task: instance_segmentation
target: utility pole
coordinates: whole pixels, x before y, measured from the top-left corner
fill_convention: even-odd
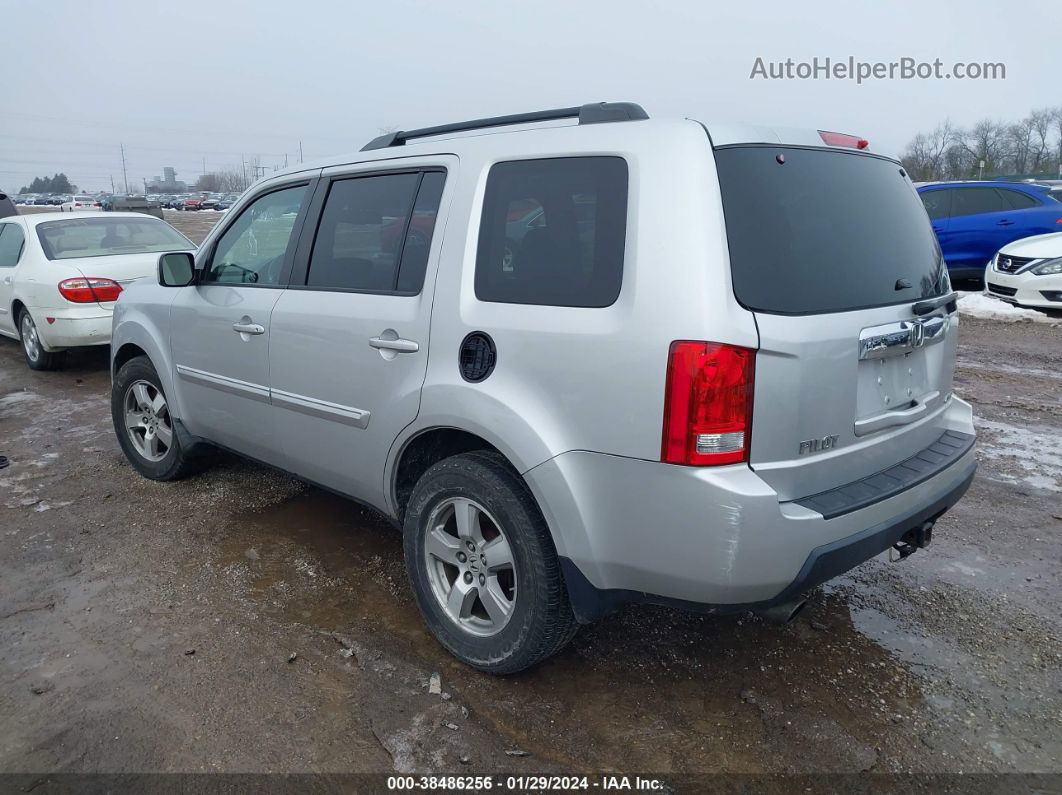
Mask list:
[[[111,194],[113,195],[115,191],[113,174],[110,176],[111,190]]]
[[[303,146],[301,140],[299,143],[299,162],[302,163],[303,161]]]
[[[123,174],[124,193],[129,194],[128,179],[127,175],[126,162],[124,152],[124,143],[120,144],[122,164]]]
[[[284,166],[285,170],[288,166],[288,155],[289,154],[285,153],[285,157]]]

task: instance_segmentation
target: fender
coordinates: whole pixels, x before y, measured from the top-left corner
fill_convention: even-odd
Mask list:
[[[169,305],[152,302],[126,303],[120,298],[114,308],[111,348],[111,376],[113,381],[115,373],[114,358],[125,344],[134,344],[145,352],[157,371],[169,404],[171,415],[177,418],[184,417],[180,391],[173,376],[174,369],[169,349]],[[173,293],[178,291],[159,287]]]
[[[397,464],[407,446],[412,440],[426,432],[437,429],[451,429],[464,431],[480,437],[498,449],[521,475],[559,453],[548,441],[549,437],[559,438],[547,417],[541,416],[530,420],[514,410],[511,405],[484,391],[470,391],[465,384],[437,384],[423,387],[421,409],[414,421],[403,429],[393,443],[388,453],[383,475],[383,491],[391,515],[397,515],[397,507],[394,502],[394,481]]]

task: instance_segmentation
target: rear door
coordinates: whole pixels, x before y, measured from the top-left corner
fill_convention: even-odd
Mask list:
[[[0,224],[0,330],[9,335],[15,334],[17,320],[12,311],[15,271],[21,260],[25,249],[25,232],[20,221],[13,220]]]
[[[999,249],[1018,236],[1015,230],[1019,228],[1018,213],[1008,207],[1000,192],[989,186],[971,186],[955,188],[948,234],[955,253],[949,260],[949,265],[967,268],[984,268]]]
[[[898,163],[873,155],[843,150],[755,145],[718,148],[716,154],[736,299],[755,314],[760,340],[756,364],[750,466],[786,500],[802,498],[883,471],[934,443],[944,431],[943,411],[951,395],[957,321],[945,308],[917,317],[912,310],[914,303],[948,294],[950,288],[940,250],[916,192]]]
[[[439,215],[448,174],[457,168],[456,158],[445,156],[402,167],[351,172],[349,168],[325,171],[313,205],[321,207],[315,230],[307,225],[290,285],[273,310],[269,354],[273,421],[291,470],[319,484],[383,507],[383,470],[388,451],[401,430],[417,416],[426,367],[433,283],[443,222]]]

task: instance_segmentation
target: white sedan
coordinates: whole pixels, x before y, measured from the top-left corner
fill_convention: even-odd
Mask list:
[[[1062,311],[1062,233],[1052,233],[1017,240],[1002,248],[989,264],[985,273],[986,290],[991,295],[1005,301],[1023,306]]]
[[[20,341],[29,367],[38,370],[54,369],[60,362],[62,351],[71,347],[110,344],[112,309],[124,286],[137,279],[157,278],[157,261],[159,252],[196,250],[194,244],[166,222],[140,213],[110,213],[77,215],[54,212],[0,218],[0,334]]]
[[[60,211],[64,212],[81,211],[102,211],[102,206],[97,200],[90,196],[76,195],[69,200],[64,202],[60,206]]]

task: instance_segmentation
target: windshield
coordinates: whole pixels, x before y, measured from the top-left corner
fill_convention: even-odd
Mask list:
[[[715,151],[730,252],[734,291],[739,301],[750,309],[779,314],[806,314],[844,311],[908,302],[944,294],[950,287],[939,247],[920,199],[896,162],[871,155],[828,150],[773,146],[738,146]]]
[[[94,202],[94,198],[87,196],[75,196],[74,199],[75,202],[90,202],[88,203]]]
[[[49,260],[184,250],[192,250],[196,247],[186,238],[165,222],[146,216],[142,218],[108,218],[76,219],[45,222],[37,225],[37,234],[45,254]]]

